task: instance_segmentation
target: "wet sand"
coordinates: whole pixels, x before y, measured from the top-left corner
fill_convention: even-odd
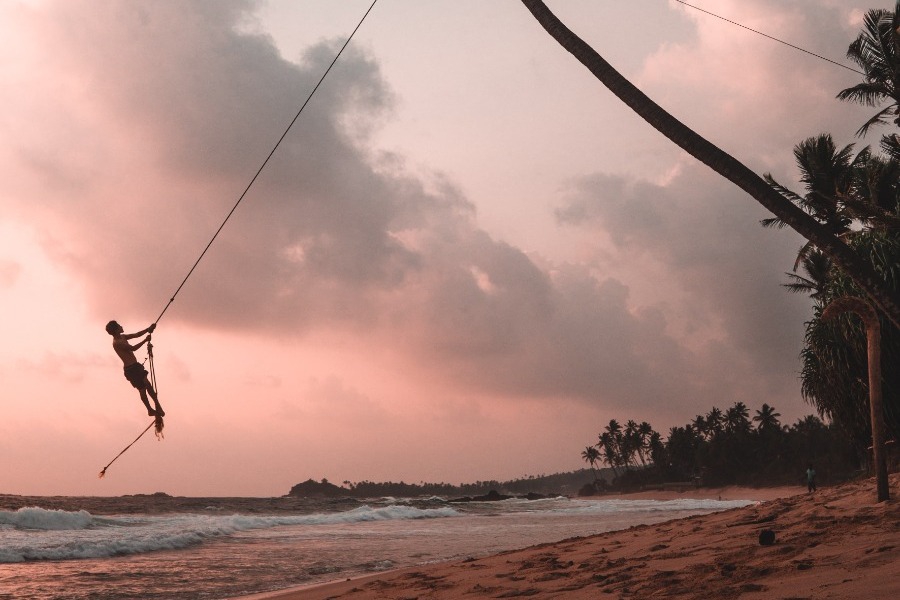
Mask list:
[[[900,473],[891,477],[892,501],[876,503],[874,480],[869,479],[823,489],[811,495],[799,488],[692,490],[680,493],[651,491],[625,497],[668,499],[690,497],[761,500],[759,504],[708,515],[682,519],[581,538],[575,538],[481,558],[409,568],[376,575],[245,598],[289,600],[408,600],[480,598],[594,599],[598,598],[773,599],[861,599],[872,600],[900,598]],[[770,545],[759,544],[762,530],[774,531],[776,541]]]

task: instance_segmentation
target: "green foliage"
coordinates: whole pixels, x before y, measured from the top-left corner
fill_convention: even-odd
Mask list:
[[[801,141],[793,151],[805,194],[794,192],[767,176],[771,187],[842,239],[880,276],[879,284],[896,297],[900,291],[900,140],[895,133],[882,138],[883,156],[866,147],[854,156],[852,144],[839,149],[828,133]],[[850,438],[860,451],[871,445],[871,429],[868,405],[868,372],[865,328],[858,317],[846,315],[834,322],[821,320],[822,311],[835,299],[846,296],[866,297],[865,293],[819,249],[809,242],[801,249],[786,287],[791,292],[809,294],[813,301],[813,315],[807,323],[801,356],[801,390],[803,397]],[[876,123],[900,124],[898,82],[898,11],[872,10],[865,15],[863,31],[848,49],[848,56],[865,71],[864,82],[840,92],[839,99],[875,106],[889,104],[861,127],[860,134]],[[883,399],[888,439],[900,436],[900,370],[889,367],[900,361],[900,333],[888,319],[881,317],[882,345]],[[763,226],[780,226],[778,219],[766,219]],[[795,273],[800,267],[804,275]]]
[[[867,147],[854,156],[852,144],[839,149],[826,133],[797,144],[795,155],[805,193],[798,194],[768,178],[773,188],[843,239],[865,261],[873,266],[887,292],[900,293],[900,165],[894,157],[876,155]],[[809,242],[801,249],[786,287],[791,292],[809,294],[813,302],[813,316],[807,323],[801,358],[801,390],[803,397],[817,409],[819,415],[831,421],[862,450],[871,444],[871,433],[868,403],[868,372],[865,328],[858,317],[846,315],[834,322],[821,320],[822,311],[835,299],[847,296],[865,297],[864,292],[818,248]],[[897,437],[900,432],[900,370],[888,367],[900,361],[900,333],[888,319],[882,318],[882,346],[883,398],[888,438]],[[799,266],[805,275],[795,273]],[[764,226],[776,224],[769,220]]]
[[[801,389],[803,396],[817,408],[820,414],[835,423],[851,437],[860,449],[868,447],[872,443],[868,402],[868,374],[866,333],[863,325],[858,317],[847,315],[833,321],[822,321],[821,312],[832,299],[844,296],[861,296],[860,292],[846,275],[835,269],[824,287],[823,296],[815,302],[813,318],[807,322],[804,348],[801,352]],[[896,438],[900,433],[900,370],[890,367],[900,361],[900,332],[886,319],[882,317],[882,388],[885,422],[888,438]],[[872,262],[890,290],[900,293],[900,236],[893,232],[870,231],[856,236],[851,244]]]

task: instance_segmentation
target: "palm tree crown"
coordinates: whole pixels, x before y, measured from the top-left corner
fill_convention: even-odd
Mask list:
[[[897,31],[900,13],[900,1],[893,12],[885,9],[874,9],[867,12],[864,18],[863,30],[852,44],[848,47],[847,57],[862,68],[865,74],[863,82],[839,92],[838,99],[856,102],[870,106],[878,106],[885,102],[891,102],[863,124],[856,134],[863,137],[871,126],[892,121],[900,126],[900,69],[898,47],[900,35]]]

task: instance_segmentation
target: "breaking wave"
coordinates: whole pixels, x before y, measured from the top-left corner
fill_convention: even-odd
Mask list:
[[[408,506],[391,505],[373,508],[365,505],[346,512],[299,515],[227,515],[173,514],[161,516],[142,515],[98,517],[84,511],[72,512],[31,507],[12,511],[0,511],[0,563],[46,560],[101,558],[162,550],[176,550],[243,531],[289,526],[351,525],[359,522],[446,518],[460,515],[452,508],[421,509]]]

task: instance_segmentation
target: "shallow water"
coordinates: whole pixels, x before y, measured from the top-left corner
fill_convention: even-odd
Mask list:
[[[439,499],[415,500],[378,499],[361,505],[310,504],[269,515],[243,505],[243,512],[225,512],[214,504],[194,512],[159,513],[158,503],[142,513],[95,515],[86,511],[39,508],[0,511],[0,598],[55,600],[108,599],[219,599],[354,576],[418,564],[473,557],[537,544],[746,505],[749,501],[678,500],[665,502],[645,500],[576,500],[560,499],[451,504]]]

